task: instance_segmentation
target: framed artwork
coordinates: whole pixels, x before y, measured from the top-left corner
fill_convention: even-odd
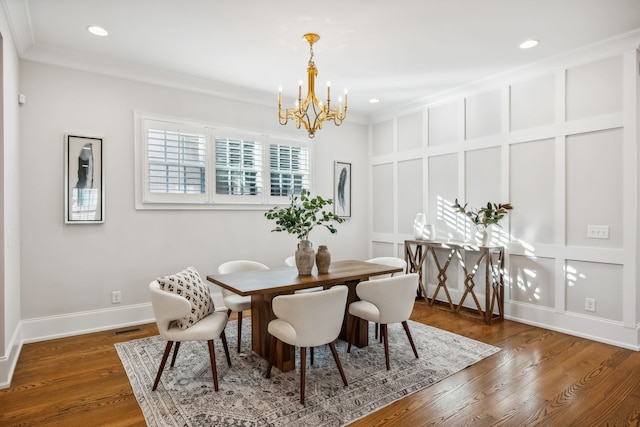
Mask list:
[[[334,213],[341,217],[351,217],[351,163],[335,161],[334,164]]]
[[[65,181],[64,185],[65,191],[65,224],[85,224],[104,223],[104,214],[105,210],[104,195],[103,150],[103,142],[102,138],[71,135],[65,135],[64,151],[65,163]]]

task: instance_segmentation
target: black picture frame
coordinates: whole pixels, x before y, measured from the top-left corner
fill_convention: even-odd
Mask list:
[[[64,215],[66,224],[91,224],[104,223],[105,219],[103,149],[103,139],[98,137],[79,136],[67,134],[65,138],[64,149],[65,166],[64,187]]]

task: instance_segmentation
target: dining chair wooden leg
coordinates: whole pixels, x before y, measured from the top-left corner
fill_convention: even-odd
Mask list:
[[[375,336],[374,334],[375,339],[378,339],[379,329],[379,325],[376,321],[375,326]]]
[[[209,350],[212,373],[214,384],[214,390],[217,392],[219,388],[218,381],[216,364],[215,355],[214,343],[213,340],[208,340],[208,344]]]
[[[270,376],[271,370],[275,362],[277,347],[276,349],[278,339],[274,336],[272,336],[270,350],[268,367],[266,373],[266,378],[270,378]]]
[[[224,331],[223,329],[220,336],[222,341],[225,354],[227,362],[229,367],[231,367],[231,361],[229,352],[228,347],[226,336]]]
[[[359,320],[359,318],[355,316],[351,316],[352,318],[352,322],[350,330],[348,336],[348,340],[347,353],[350,353],[351,345],[353,344],[351,343],[355,341],[355,336],[357,323]]]
[[[329,344],[333,356],[345,386],[348,386],[347,380],[336,349],[334,341]]]
[[[181,342],[179,341],[175,343],[172,360],[170,366],[170,367],[174,367],[174,366],[178,351],[180,347]]]
[[[228,308],[227,313],[228,318],[229,318],[232,312],[232,311],[233,310],[229,309]]]
[[[301,347],[300,350],[300,403],[304,405],[305,395],[305,391],[306,369],[306,347]]]
[[[163,356],[161,362],[155,381],[152,388],[152,391],[155,391],[159,382],[162,373],[167,360],[174,342],[170,341],[167,341],[167,342]]]
[[[388,328],[387,330],[388,325],[386,324],[382,324],[381,327],[381,334],[384,335],[384,347],[385,351],[386,367],[387,370],[390,370],[389,352],[388,333],[387,334]]]
[[[241,338],[242,320],[243,314],[241,310],[238,314],[237,329],[238,327],[237,334],[237,352],[240,353],[241,343]]]
[[[415,357],[417,358],[419,357],[413,340],[410,332],[408,323],[407,321],[403,321],[402,324],[406,333],[414,353]]]

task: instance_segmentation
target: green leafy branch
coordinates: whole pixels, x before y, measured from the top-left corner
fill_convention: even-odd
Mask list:
[[[491,225],[496,225],[501,228],[499,221],[503,219],[513,207],[509,203],[499,204],[488,202],[486,206],[479,209],[473,209],[467,208],[468,204],[466,202],[462,207],[456,197],[455,204],[451,206],[460,213],[461,213],[469,217],[476,227],[480,229],[485,229]]]
[[[345,220],[332,212],[324,209],[327,206],[333,204],[333,199],[325,199],[320,196],[312,197],[308,190],[303,189],[299,197],[295,195],[291,195],[291,200],[289,205],[285,207],[275,207],[267,211],[264,215],[267,219],[276,221],[276,226],[271,232],[285,232],[296,235],[299,240],[308,240],[309,235],[315,226],[324,226],[333,234],[337,233],[337,230],[331,222],[341,223]]]

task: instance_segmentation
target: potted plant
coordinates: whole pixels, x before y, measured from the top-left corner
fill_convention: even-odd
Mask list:
[[[514,209],[509,203],[499,204],[488,202],[485,207],[475,209],[467,208],[468,204],[466,202],[462,207],[456,197],[455,204],[451,207],[470,218],[478,231],[482,232],[482,244],[486,245],[488,241],[488,235],[487,230],[489,226],[494,225],[501,227],[499,223],[508,213],[508,211]]]
[[[295,235],[300,240],[296,254],[296,264],[300,275],[310,275],[314,264],[314,253],[311,242],[308,240],[310,232],[317,226],[324,226],[333,234],[338,233],[333,223],[341,223],[345,220],[330,211],[325,210],[326,207],[333,204],[333,200],[318,196],[312,197],[308,189],[302,189],[300,196],[292,195],[289,205],[285,207],[273,207],[263,215],[270,220],[275,220],[276,226],[271,232],[285,232]],[[326,272],[319,269],[319,273]]]

